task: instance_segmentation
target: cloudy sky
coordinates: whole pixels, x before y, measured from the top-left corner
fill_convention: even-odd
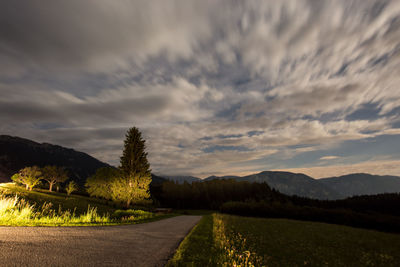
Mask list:
[[[400,0],[354,0],[210,1],[48,0],[25,1],[1,1],[0,9],[0,134],[7,134],[60,145],[86,152],[110,164],[118,165],[125,132],[129,127],[138,126],[146,139],[151,167],[155,174],[206,176],[210,175],[245,174],[268,170],[286,170],[304,172],[316,178],[354,172],[400,175]]]

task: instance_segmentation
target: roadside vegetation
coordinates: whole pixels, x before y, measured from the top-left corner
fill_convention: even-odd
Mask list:
[[[397,266],[400,261],[400,235],[379,232],[375,231],[322,223],[298,221],[283,219],[273,219],[255,218],[218,214],[204,216],[200,222],[182,242],[174,256],[166,266],[299,266]]]
[[[54,209],[58,209],[75,211],[76,214],[80,215],[86,212],[89,206],[97,208],[97,212],[101,214],[112,214],[116,210],[121,208],[121,206],[111,202],[104,200],[80,195],[72,194],[69,197],[66,193],[56,192],[49,192],[43,189],[35,189],[31,191],[27,191],[22,187],[12,183],[8,183],[4,184],[0,184],[0,194],[4,197],[11,197],[18,196],[19,199],[23,199],[36,207],[40,207],[47,203],[51,203]]]
[[[152,221],[173,216],[175,214],[158,214],[148,211],[134,209],[122,210],[115,207],[109,206],[96,199],[76,195],[70,196],[63,193],[55,193],[33,191],[28,191],[21,187],[10,183],[8,184],[1,184],[0,191],[0,225],[5,226],[79,226],[102,225],[132,224]]]

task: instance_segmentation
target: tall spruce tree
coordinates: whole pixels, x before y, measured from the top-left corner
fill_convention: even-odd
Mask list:
[[[151,176],[150,165],[147,160],[147,154],[145,151],[145,141],[142,137],[141,133],[138,128],[133,127],[128,130],[124,143],[124,147],[123,154],[120,160],[120,168],[125,176]]]
[[[111,182],[110,188],[112,192],[112,198],[117,201],[125,202],[127,208],[132,203],[136,203],[144,201],[149,197],[149,188],[151,180],[151,174],[150,165],[147,159],[147,154],[145,151],[145,141],[142,137],[141,133],[138,128],[134,127],[128,130],[124,144],[124,149],[120,161],[120,169],[122,173],[122,177]]]

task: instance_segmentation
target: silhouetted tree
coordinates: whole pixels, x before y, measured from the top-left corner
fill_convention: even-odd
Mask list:
[[[124,143],[124,147],[123,154],[120,159],[120,167],[125,177],[132,176],[147,177],[151,177],[151,173],[150,166],[147,159],[147,154],[145,151],[145,140],[142,138],[141,133],[137,127],[133,127],[128,130]]]

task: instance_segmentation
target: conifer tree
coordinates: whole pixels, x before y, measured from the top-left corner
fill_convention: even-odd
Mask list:
[[[151,174],[150,165],[147,159],[147,154],[145,151],[145,140],[142,138],[141,133],[138,128],[133,127],[128,130],[124,144],[124,149],[120,161],[120,169],[122,173],[122,177],[120,179],[116,179],[112,182],[110,187],[113,199],[117,201],[125,202],[127,208],[132,203],[143,201],[149,197],[149,188],[151,180]]]
[[[125,176],[143,176],[141,177],[151,176],[150,165],[147,160],[147,154],[145,151],[145,140],[142,138],[141,133],[138,128],[133,127],[128,130],[124,143],[124,147],[123,154],[120,160],[120,168]]]

